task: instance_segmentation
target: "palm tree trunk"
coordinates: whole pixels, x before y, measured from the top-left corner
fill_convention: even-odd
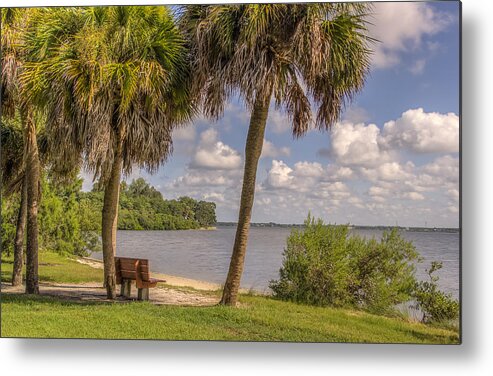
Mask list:
[[[16,231],[14,243],[14,260],[12,278],[12,285],[17,286],[22,284],[23,253],[24,238],[25,232],[27,212],[27,190],[26,177],[23,178],[21,193],[21,198],[18,215],[16,227]]]
[[[25,125],[26,129],[26,176],[25,176],[27,188],[27,234],[26,257],[26,293],[31,294],[39,294],[38,265],[38,222],[37,222],[39,198],[40,167],[35,124],[31,114],[28,114]]]
[[[252,111],[245,149],[245,162],[238,223],[233,250],[228,273],[223,292],[222,298],[220,304],[235,306],[237,302],[239,288],[244,265],[247,244],[256,183],[256,175],[258,163],[262,150],[266,123],[268,115],[271,93],[266,96],[261,98],[257,97]]]
[[[118,211],[120,183],[122,166],[122,142],[120,141],[116,149],[113,163],[109,179],[106,185],[104,193],[104,200],[102,214],[102,240],[103,250],[104,272],[104,285],[107,291],[107,299],[114,299],[116,296],[116,285],[115,262],[114,258],[116,253],[116,238]]]

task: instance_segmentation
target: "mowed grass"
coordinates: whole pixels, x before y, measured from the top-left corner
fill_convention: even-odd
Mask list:
[[[103,281],[103,270],[94,268],[77,262],[75,258],[63,256],[56,253],[43,251],[39,253],[39,279],[41,282],[62,283],[83,283],[88,282]],[[13,263],[13,257],[2,256],[1,275],[2,282],[7,283],[11,282]],[[25,275],[25,267],[24,269],[24,277]]]
[[[459,343],[458,333],[454,331],[406,321],[402,319],[372,315],[361,311],[315,307],[279,301],[268,297],[241,295],[241,307],[235,308],[218,306],[200,307],[160,306],[145,302],[113,303],[75,302],[43,296],[33,296],[22,294],[2,294],[2,337],[96,338],[127,339],[202,340],[263,341],[342,342],[401,343]],[[44,262],[56,265],[40,267],[40,275],[54,282],[86,282],[92,280],[101,280],[101,270],[94,269],[54,254],[43,253],[40,259]],[[9,264],[2,263],[2,276],[8,278]],[[67,270],[49,271],[59,267]]]

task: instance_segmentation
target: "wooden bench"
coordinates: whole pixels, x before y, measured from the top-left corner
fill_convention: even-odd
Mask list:
[[[149,288],[157,287],[156,286],[158,282],[166,282],[165,280],[150,278],[149,263],[147,259],[130,258],[122,257],[115,257],[116,279],[116,283],[121,285],[121,295],[130,299],[131,291],[131,285],[132,281],[136,281],[136,286],[138,290],[138,300],[149,300]]]

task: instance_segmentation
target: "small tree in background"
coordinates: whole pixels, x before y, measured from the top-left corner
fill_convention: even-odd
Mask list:
[[[429,281],[421,281],[416,283],[414,294],[414,297],[416,301],[416,308],[420,310],[423,313],[422,322],[443,322],[457,319],[459,315],[459,304],[457,300],[453,299],[451,295],[443,292],[438,289],[437,283],[439,278],[435,273],[443,267],[442,262],[432,261],[430,269],[427,269],[427,273],[429,277]]]

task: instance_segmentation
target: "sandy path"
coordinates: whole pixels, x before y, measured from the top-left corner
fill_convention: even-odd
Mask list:
[[[166,284],[171,286],[186,287],[190,287],[197,290],[215,291],[221,289],[221,285],[214,283],[181,277],[158,273],[151,272],[152,277],[166,280]],[[94,268],[103,269],[103,264],[101,260],[85,257],[77,259],[78,262],[84,264],[88,265]]]
[[[68,284],[44,283],[40,283],[40,294],[69,300],[95,302],[110,302],[106,297],[106,290],[98,283]],[[150,289],[150,302],[157,305],[201,306],[210,306],[219,303],[219,297],[212,294],[206,294],[194,291],[190,291],[164,287],[158,287]],[[10,285],[2,283],[1,288],[1,292],[6,294],[13,293],[23,293],[25,288],[21,286],[14,287]],[[126,299],[119,297],[113,302],[125,303],[137,299],[137,290],[134,284],[132,290],[131,299]]]

